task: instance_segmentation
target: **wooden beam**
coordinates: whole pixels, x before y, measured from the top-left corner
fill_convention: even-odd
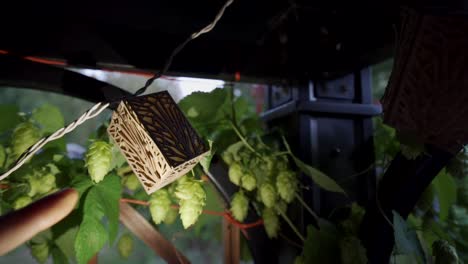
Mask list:
[[[148,246],[155,251],[157,255],[164,259],[167,263],[172,264],[188,264],[190,263],[188,259],[174,247],[174,245],[158,232],[139,212],[129,205],[125,203],[121,202],[120,205],[120,220],[132,233],[143,241]]]
[[[225,218],[223,218],[223,234],[224,256],[224,264],[240,264],[240,231],[238,227],[233,225]]]

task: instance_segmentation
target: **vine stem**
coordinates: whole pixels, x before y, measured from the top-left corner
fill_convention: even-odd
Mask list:
[[[298,193],[295,193],[295,196],[299,201],[304,208],[318,221],[319,218],[315,212],[309,207]]]
[[[245,138],[241,133],[234,123],[231,120],[231,125],[233,129],[237,135],[247,148],[256,154],[260,156],[260,154],[249,144]]]
[[[273,154],[273,156],[279,156],[288,155],[291,153],[287,151],[282,151],[284,152],[278,152]]]
[[[301,240],[303,243],[305,240],[305,239],[301,234],[297,228],[296,228],[292,222],[287,216],[284,212],[277,207],[277,212],[278,210],[283,218],[295,233]]]

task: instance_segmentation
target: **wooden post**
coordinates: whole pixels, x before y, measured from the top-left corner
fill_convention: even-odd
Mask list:
[[[223,233],[224,255],[224,264],[240,264],[240,231],[238,227],[233,225],[225,218],[223,218]]]
[[[190,264],[189,260],[180,252],[175,248],[173,244],[169,241],[156,230],[152,226],[139,212],[129,205],[121,202],[120,205],[120,220],[133,234],[139,238],[169,264]]]

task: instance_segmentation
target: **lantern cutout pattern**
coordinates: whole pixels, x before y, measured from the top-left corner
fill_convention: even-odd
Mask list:
[[[150,194],[172,182],[189,172],[209,151],[208,147],[198,135],[168,92],[165,91],[144,96],[137,97],[122,101],[114,112],[108,129],[108,133],[118,146],[147,193]]]
[[[468,16],[459,14],[435,14],[406,8],[402,10],[401,24],[392,73],[382,101],[385,123],[395,128],[400,132],[408,132],[418,136],[422,142],[434,145],[453,154],[459,152],[463,145],[468,143],[468,43]]]

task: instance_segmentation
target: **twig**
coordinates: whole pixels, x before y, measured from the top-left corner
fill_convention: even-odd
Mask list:
[[[283,211],[279,210],[278,210],[283,218],[288,224],[295,233],[301,240],[303,243],[305,240],[305,239],[297,229],[292,222]]]

